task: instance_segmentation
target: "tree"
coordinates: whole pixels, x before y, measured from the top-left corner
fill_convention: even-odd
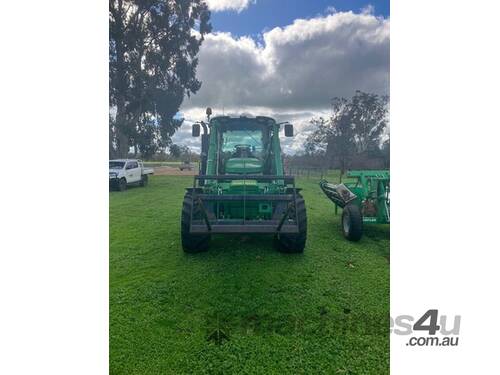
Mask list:
[[[356,94],[353,96],[349,110],[351,119],[350,120],[354,127],[353,131],[354,141],[357,153],[361,153],[367,151],[379,150],[381,145],[381,137],[387,126],[388,120],[388,97],[356,91]]]
[[[170,127],[172,133],[162,134],[162,131],[168,131],[165,128],[157,126],[155,122],[155,119],[145,115],[144,118],[137,125],[135,134],[131,140],[135,150],[140,152],[142,158],[147,159],[151,159],[154,154],[162,152],[171,144],[171,137],[173,134],[173,130],[179,128],[183,121],[182,119],[174,119],[171,121],[177,125]]]
[[[352,123],[352,117],[351,102],[344,98],[334,98],[332,101],[332,113],[329,119],[320,118],[311,120],[311,125],[315,126],[315,131],[308,137],[304,149],[318,153],[322,152],[325,154],[328,166],[334,165],[334,160],[338,160],[342,175],[347,169],[351,158],[355,150],[354,133],[354,127]]]
[[[181,157],[185,159],[190,159],[191,152],[190,148],[186,145],[181,145],[180,148]]]
[[[177,159],[180,158],[182,151],[180,146],[176,144],[171,144],[169,148],[170,154],[173,158]]]
[[[350,100],[345,98],[333,98],[332,103],[332,113],[329,119],[320,118],[311,120],[311,124],[315,127],[315,131],[308,137],[304,146],[307,152],[324,152],[330,167],[337,161],[340,167],[342,174],[347,170],[354,155],[367,152],[380,151],[381,145],[381,137],[387,125],[388,103],[388,97],[356,91],[355,95]]]
[[[329,120],[328,120],[321,117],[317,118],[310,119],[310,124],[315,130],[307,139],[304,145],[304,150],[307,155],[315,155],[326,152],[327,142],[331,134],[331,128],[329,125]]]
[[[168,146],[171,136],[182,122],[174,118],[185,96],[197,93],[202,84],[196,77],[197,55],[205,34],[211,31],[210,13],[204,1],[200,0],[109,0],[109,90],[111,111],[114,115],[110,122],[110,128],[112,151],[121,156],[125,156],[131,146],[135,146],[149,154],[153,148]]]

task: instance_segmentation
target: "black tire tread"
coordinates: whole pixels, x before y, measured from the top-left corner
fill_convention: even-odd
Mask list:
[[[127,188],[127,184],[126,179],[122,177],[118,182],[118,183],[117,187],[118,191],[125,191]]]
[[[360,240],[362,236],[363,232],[363,223],[362,214],[360,209],[358,205],[354,204],[349,204],[344,207],[342,214],[341,222],[342,230],[344,236],[347,240],[355,242]],[[343,224],[344,219],[344,215],[349,215],[350,224],[350,228],[349,233],[345,232]]]
[[[181,221],[181,241],[184,252],[189,253],[197,253],[207,251],[209,247],[210,239],[210,234],[193,234],[189,232],[190,226],[191,215],[192,205],[192,195],[187,191],[184,197],[182,210]]]
[[[307,236],[307,215],[306,211],[305,202],[303,198],[300,194],[297,194],[296,205],[297,209],[298,219],[299,233],[295,234],[280,234],[275,238],[276,246],[280,252],[287,253],[302,253],[305,247]]]

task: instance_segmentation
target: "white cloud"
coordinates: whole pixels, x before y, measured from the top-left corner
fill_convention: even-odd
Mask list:
[[[373,5],[369,4],[368,5],[362,8],[361,11],[362,14],[370,14],[368,15],[374,14],[375,8]]]
[[[357,89],[387,95],[389,88],[389,20],[375,16],[365,11],[359,15],[349,12],[336,12],[308,20],[301,19],[283,28],[278,27],[263,33],[261,44],[248,37],[237,38],[227,33],[209,34],[202,45],[199,56],[198,78],[203,82],[200,91],[189,99],[185,100],[181,109],[187,118],[193,121],[204,119],[204,108],[211,105],[215,114],[230,113],[238,114],[268,115],[280,121],[287,120],[294,122],[298,136],[285,142],[285,148],[290,152],[301,146],[311,116],[328,114],[332,97],[338,96],[351,97]]]
[[[356,89],[387,94],[389,78],[389,20],[380,18],[367,14],[354,14],[350,12],[343,12],[307,20],[296,20],[293,24],[283,28],[275,28],[263,34],[263,45],[258,44],[249,37],[236,38],[227,33],[208,34],[202,46],[199,56],[198,76],[202,82],[202,87],[198,93],[184,103],[185,108],[211,105],[215,107],[263,107],[297,109],[326,108],[333,96],[351,96]]]
[[[235,11],[240,12],[247,8],[250,4],[255,3],[255,1],[249,0],[206,0],[207,6],[208,4],[209,9],[215,12],[222,11]]]
[[[337,12],[337,9],[333,6],[327,6],[326,10],[324,11],[327,13],[328,13],[332,14]]]

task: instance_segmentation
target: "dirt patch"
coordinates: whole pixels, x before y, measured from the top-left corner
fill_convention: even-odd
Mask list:
[[[182,171],[178,168],[167,166],[162,166],[158,167],[154,167],[154,174],[157,175],[164,176],[162,175],[167,175],[180,176],[178,175],[193,176],[197,174],[197,172],[194,168],[191,170],[184,170]]]

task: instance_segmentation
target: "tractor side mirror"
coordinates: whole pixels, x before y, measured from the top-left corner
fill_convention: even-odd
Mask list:
[[[285,137],[293,137],[294,134],[293,129],[293,125],[291,124],[286,124],[285,123],[284,128]]]
[[[195,137],[199,137],[200,135],[200,125],[198,124],[193,124],[192,127],[192,136]]]

